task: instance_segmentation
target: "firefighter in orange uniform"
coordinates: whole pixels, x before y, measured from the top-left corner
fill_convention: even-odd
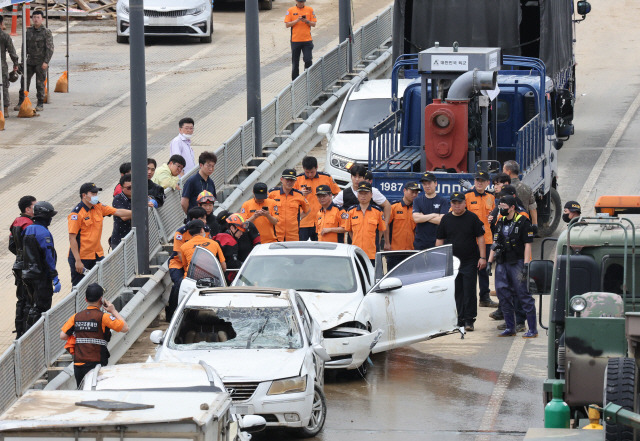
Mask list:
[[[418,196],[420,189],[420,185],[415,182],[410,182],[405,184],[403,191],[403,200],[392,205],[391,210],[390,217],[388,221],[391,238],[391,244],[385,243],[385,250],[413,250],[416,223],[413,219],[413,201]]]
[[[372,187],[370,183],[366,181],[362,181],[358,185],[357,189],[359,204],[351,208],[348,213],[348,217],[345,229],[350,233],[353,245],[356,245],[363,249],[373,264],[375,264],[376,246],[376,231],[385,232],[386,226],[382,209],[375,205],[371,205],[372,193]]]
[[[311,34],[311,27],[316,27],[316,17],[313,8],[305,5],[306,0],[297,0],[295,6],[288,9],[284,20],[286,28],[291,28],[292,69],[292,80],[295,80],[299,75],[299,60],[302,51],[305,69],[309,68],[312,64],[312,51],[314,47]]]
[[[223,271],[226,271],[225,257],[218,243],[214,240],[208,237],[205,229],[205,225],[203,221],[199,219],[194,219],[187,224],[187,229],[192,238],[181,246],[181,251],[184,271],[186,275],[190,263],[196,247],[200,247],[209,250],[218,260]]]
[[[344,243],[345,226],[349,215],[344,210],[333,204],[332,199],[332,191],[329,185],[319,185],[315,191],[316,195],[321,207],[317,214],[316,231],[319,241],[326,242],[333,242]]]
[[[249,215],[247,221],[253,223],[258,230],[260,235],[261,243],[270,243],[278,241],[275,231],[275,226],[278,222],[276,211],[276,202],[268,197],[268,189],[266,184],[259,182],[254,185],[253,190],[254,198],[243,203],[240,212],[246,219]]]
[[[61,329],[60,339],[65,340],[75,337],[75,346],[68,349],[74,351],[74,373],[78,387],[85,375],[98,364],[104,366],[108,364],[109,353],[106,347],[111,335],[111,330],[126,333],[129,329],[128,325],[115,308],[113,304],[103,299],[104,291],[100,284],[94,283],[88,286],[85,294],[88,305],[86,309],[71,316]],[[105,308],[106,314],[100,310],[101,305]],[[70,343],[64,347],[71,346]]]
[[[308,214],[310,210],[308,202],[304,196],[300,191],[294,189],[296,182],[296,173],[294,169],[286,169],[282,172],[281,179],[282,188],[274,188],[270,190],[269,197],[276,202],[275,211],[279,220],[276,226],[276,234],[279,242],[290,241],[299,241],[299,221],[304,218]]]

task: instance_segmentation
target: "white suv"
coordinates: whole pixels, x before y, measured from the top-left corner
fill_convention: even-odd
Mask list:
[[[329,358],[322,345],[322,331],[307,310],[303,301],[295,291],[247,287],[211,288],[201,285],[183,299],[166,333],[155,330],[150,339],[159,345],[154,360],[197,362],[201,360],[213,367],[220,376],[234,403],[233,413],[244,415],[260,415],[267,421],[267,427],[280,427],[295,428],[303,437],[313,437],[321,431],[326,417],[326,404],[323,388],[324,362]],[[208,251],[198,249],[196,253]],[[211,278],[200,281],[205,283]]]
[[[363,164],[366,168],[368,162],[369,140],[369,130],[391,114],[391,79],[382,79],[380,80],[366,80],[353,86],[342,105],[332,130],[331,124],[323,124],[318,127],[318,133],[326,135],[328,139],[326,158],[325,172],[331,175],[339,186],[344,187],[351,183],[350,177],[346,164],[353,163]],[[402,96],[406,87],[413,81],[405,78],[398,81],[398,97]]]

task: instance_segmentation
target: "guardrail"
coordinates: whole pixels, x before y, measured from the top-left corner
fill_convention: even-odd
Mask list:
[[[351,50],[354,67],[360,64],[369,54],[391,38],[392,10],[390,6],[373,20],[354,33],[353,42],[343,42],[320,59],[284,89],[262,109],[262,132],[264,143],[268,143],[278,136],[323,94],[328,96],[327,101],[314,110],[313,114],[305,121],[273,152],[242,182],[235,183],[237,173],[247,167],[254,158],[255,144],[253,120],[246,121],[222,146],[215,150],[218,160],[213,178],[217,189],[234,188],[220,208],[239,208],[247,193],[258,179],[268,182],[275,179],[286,165],[297,161],[317,143],[316,126],[321,122],[336,115],[339,102],[351,85],[346,83],[337,91],[333,91],[333,85],[347,74],[347,56]],[[64,341],[59,338],[60,329],[71,315],[86,308],[84,294],[87,284],[98,282],[105,288],[105,297],[112,302],[125,292],[136,277],[136,233],[134,228],[117,247],[92,269],[70,293],[48,311],[19,339],[14,342],[0,357],[0,411],[4,410],[46,373],[64,353]],[[164,306],[164,299],[170,286],[166,262],[147,282],[124,307],[121,314],[136,327],[125,334],[116,334],[109,345],[112,361],[116,362]],[[183,222],[184,214],[180,205],[180,191],[167,189],[163,208],[149,208],[149,235],[150,257],[154,257],[161,248],[172,240],[174,232]],[[358,75],[365,76],[389,61],[391,50],[387,50]],[[199,169],[195,167],[183,176],[182,181],[194,175]],[[66,369],[68,378],[71,369]]]

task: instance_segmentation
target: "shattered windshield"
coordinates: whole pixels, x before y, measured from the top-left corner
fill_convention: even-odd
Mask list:
[[[297,321],[291,308],[283,307],[244,307],[240,308],[227,307],[202,309],[190,308],[185,308],[172,343],[179,349],[297,349],[302,347],[302,338]]]
[[[255,286],[285,289],[294,289],[300,291],[340,293],[351,293],[357,291],[357,285],[352,263],[348,257],[301,255],[275,255],[273,256],[251,256],[246,262],[233,284],[237,286]]]

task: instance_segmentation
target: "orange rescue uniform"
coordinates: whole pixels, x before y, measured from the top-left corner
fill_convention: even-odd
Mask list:
[[[415,229],[416,225],[412,215],[413,211],[413,205],[406,205],[403,200],[392,205],[389,222],[391,237],[391,250],[413,250],[414,248]]]
[[[338,242],[338,233],[332,232],[321,236],[321,231],[325,228],[334,228],[341,227],[346,228],[346,226],[348,215],[345,210],[340,208],[332,203],[331,203],[326,210],[321,207],[317,214],[316,229],[318,236],[318,241],[325,242]]]
[[[240,212],[247,219],[252,216],[257,210],[261,210],[263,207],[267,207],[268,211],[271,216],[277,217],[276,206],[276,202],[272,199],[268,198],[263,200],[257,200],[253,198],[243,203]],[[278,241],[276,234],[275,226],[264,216],[258,216],[253,222],[260,234],[261,243],[270,243]]]
[[[174,235],[173,248],[173,254],[171,259],[169,263],[169,268],[179,269],[183,269],[184,267],[182,260],[181,249],[182,245],[189,241],[192,237],[186,228],[186,226],[183,226],[178,229]]]
[[[485,231],[484,237],[486,246],[493,243],[493,239],[490,224],[488,220],[488,216],[495,207],[495,199],[494,195],[486,191],[482,194],[478,193],[475,189],[465,193],[466,204],[466,208],[478,216],[478,217],[483,223]]]
[[[311,22],[317,22],[316,16],[312,8],[308,6],[304,6],[303,8],[298,8],[296,5],[287,10],[287,13],[284,20],[285,23],[291,22],[296,20],[302,16],[306,16],[306,19]],[[311,26],[301,21],[291,28],[291,42],[301,42],[312,41],[311,32]]]
[[[225,258],[219,245],[215,240],[199,235],[198,234],[181,246],[181,251],[183,264],[183,268],[185,271],[185,276],[187,271],[196,247],[199,246],[208,250],[217,258],[220,263],[225,262]]]
[[[305,197],[297,190],[293,189],[287,196],[281,188],[275,188],[270,191],[269,198],[276,202],[275,210],[279,221],[276,225],[276,233],[278,240],[282,242],[287,241],[295,241],[299,240],[299,212],[307,213],[309,210],[309,205]]]
[[[68,217],[68,233],[77,235],[77,237],[80,259],[94,260],[104,256],[101,239],[104,217],[112,215],[116,212],[116,208],[99,203],[89,208],[81,201],[72,211]]]
[[[370,204],[367,209],[363,212],[359,204],[349,210],[345,230],[352,233],[352,244],[358,246],[364,250],[367,255],[371,260],[375,260],[376,248],[376,230],[383,232],[386,228],[382,209],[377,206]]]
[[[317,172],[314,178],[309,179],[303,174],[298,175],[294,188],[301,191],[303,186],[307,186],[312,191],[306,197],[310,207],[310,213],[300,221],[300,228],[313,227],[316,225],[317,214],[321,207],[316,195],[316,188],[320,185],[328,185],[331,189],[331,191],[334,196],[338,194],[341,190],[329,174],[321,172]]]

